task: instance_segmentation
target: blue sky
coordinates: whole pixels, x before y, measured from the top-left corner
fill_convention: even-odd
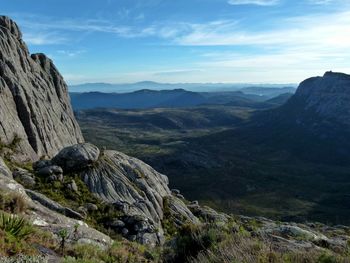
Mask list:
[[[24,34],[24,39],[27,43],[31,52],[43,52],[52,58],[68,83],[101,82],[122,83],[149,80],[161,82],[235,82],[258,83],[297,83],[310,76],[319,75],[328,70],[339,71],[350,73],[350,0],[344,0],[34,0],[1,0],[1,14],[10,16],[17,21]]]

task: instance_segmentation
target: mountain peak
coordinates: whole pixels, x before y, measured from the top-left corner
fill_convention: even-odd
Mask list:
[[[350,75],[344,73],[329,71],[327,71],[323,76],[323,78],[350,78]]]
[[[19,28],[15,22],[6,16],[0,16],[0,90],[0,112],[7,112],[6,116],[0,116],[0,142],[5,145],[9,145],[18,139],[18,154],[22,156],[15,156],[19,159],[35,160],[42,156],[51,156],[63,147],[82,142],[83,138],[79,127],[75,119],[68,95],[68,91],[67,86],[63,78],[51,60],[43,54],[30,54],[25,44],[21,38],[22,34]]]
[[[316,116],[325,120],[327,119],[340,124],[350,125],[350,75],[329,71],[321,77],[314,77],[307,79],[300,84],[295,94],[288,102],[285,106],[288,108],[298,112],[298,118],[302,118],[302,116]]]
[[[13,20],[6,16],[0,16],[0,30],[2,31],[6,30],[8,31],[18,39],[20,39],[22,38],[22,34],[18,26]]]

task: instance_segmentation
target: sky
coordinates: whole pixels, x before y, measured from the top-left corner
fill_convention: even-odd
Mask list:
[[[171,83],[297,83],[311,76],[321,75],[328,70],[350,73],[350,0],[31,0],[1,0],[1,14],[9,16],[18,23],[31,53],[45,53],[52,59],[69,84],[92,82],[127,83],[142,81],[153,81]]]

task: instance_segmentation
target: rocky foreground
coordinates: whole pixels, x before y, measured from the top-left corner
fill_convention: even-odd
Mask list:
[[[0,254],[4,263],[21,254],[40,255],[36,262],[189,262],[204,262],[208,260],[212,262],[272,262],[290,254],[293,260],[300,254],[302,258],[316,259],[324,256],[346,260],[350,229],[344,226],[329,227],[319,224],[297,224],[276,222],[263,218],[252,218],[222,214],[195,201],[189,202],[178,189],[169,190],[167,177],[141,161],[116,151],[102,150],[84,141],[71,109],[65,82],[49,58],[41,54],[30,55],[17,25],[11,19],[1,16],[0,21],[0,202]]]

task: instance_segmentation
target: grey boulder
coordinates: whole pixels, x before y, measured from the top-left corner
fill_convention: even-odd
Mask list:
[[[13,173],[13,176],[15,180],[19,182],[25,186],[30,187],[34,186],[36,182],[34,176],[29,172],[26,170],[17,168]]]
[[[64,172],[67,173],[76,171],[80,171],[90,166],[97,161],[100,155],[100,150],[96,146],[89,143],[85,143],[83,144],[78,144],[71,146],[67,147],[62,150],[52,159],[52,163],[57,165],[63,168]]]
[[[168,178],[164,175],[157,172],[152,167],[137,159],[116,151],[110,151],[106,150],[104,153],[93,166],[89,166],[78,174],[83,181],[92,193],[99,197],[105,202],[110,203],[125,215],[121,219],[126,225],[122,230],[127,228],[128,234],[124,236],[130,240],[136,240],[142,243],[152,245],[161,244],[164,240],[164,232],[162,226],[162,221],[164,218],[164,198],[171,196],[171,192],[168,186]],[[176,197],[176,211],[184,211],[183,215],[187,215],[190,220],[197,221],[196,218],[181,200]]]
[[[37,173],[40,176],[48,177],[52,175],[58,175],[63,174],[63,169],[61,167],[54,165],[50,166],[44,167],[38,170]]]

